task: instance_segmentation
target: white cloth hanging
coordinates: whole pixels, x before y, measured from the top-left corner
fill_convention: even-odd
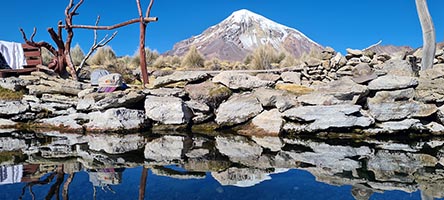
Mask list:
[[[10,42],[4,41],[0,41],[0,52],[4,57],[9,66],[13,69],[23,69],[23,66],[27,64],[26,59],[24,55],[24,51],[21,43]]]

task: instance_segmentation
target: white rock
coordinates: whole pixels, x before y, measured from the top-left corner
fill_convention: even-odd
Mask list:
[[[220,83],[226,86],[231,89],[239,89],[250,90],[256,88],[268,86],[270,86],[274,84],[274,82],[261,80],[260,78],[246,74],[234,72],[227,71],[223,71],[217,75],[212,79],[212,82],[216,83]]]
[[[163,124],[186,124],[191,120],[192,114],[188,107],[185,104],[182,99],[175,97],[164,97],[150,96],[146,96],[145,105],[145,113],[147,117],[155,121],[159,122]]]
[[[245,122],[254,117],[263,111],[262,105],[253,94],[237,94],[232,96],[225,102],[220,105],[216,112],[216,118],[215,120],[217,124],[224,126],[230,126],[238,124]]]
[[[282,115],[277,109],[273,109],[273,110],[263,112],[257,116],[252,120],[252,124],[261,129],[262,129],[266,132],[277,136],[280,132],[281,128],[283,125],[284,121],[282,117]]]

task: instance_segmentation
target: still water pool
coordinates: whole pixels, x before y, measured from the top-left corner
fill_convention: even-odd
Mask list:
[[[193,134],[173,134],[148,136],[141,134],[93,134],[81,135],[52,132],[48,133],[14,133],[3,133],[0,137],[0,199],[163,199],[311,199],[440,199],[444,197],[444,140],[431,138],[398,141],[392,140],[368,139],[364,141],[266,137],[249,137],[228,135],[208,136]]]
[[[247,186],[224,185],[219,182],[208,172],[199,178],[182,179],[163,176],[153,174],[151,170],[148,170],[144,192],[139,192],[143,167],[138,167],[134,168],[120,169],[117,172],[109,172],[113,178],[119,177],[118,180],[110,180],[104,177],[101,183],[91,180],[97,178],[94,172],[83,171],[75,173],[64,197],[64,187],[69,175],[63,175],[64,181],[57,184],[57,177],[43,185],[36,182],[27,183],[25,182],[0,185],[0,199],[44,199],[48,197],[64,199],[137,199],[142,195],[147,199],[228,199],[252,199],[250,200],[262,199],[266,200],[271,199],[346,199],[362,199],[366,197],[370,197],[370,199],[421,199],[420,192],[409,193],[400,191],[386,191],[383,193],[362,189],[360,190],[349,185],[340,186],[336,186],[316,181],[314,176],[307,171],[295,169],[286,172],[270,175],[269,179],[255,185]],[[47,179],[51,174],[45,174],[39,181]],[[58,187],[54,193],[50,194],[54,187]],[[360,193],[365,195],[360,196],[355,193]],[[120,175],[115,176],[116,173]]]

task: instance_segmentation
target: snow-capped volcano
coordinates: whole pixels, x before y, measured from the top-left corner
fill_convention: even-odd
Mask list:
[[[227,18],[218,24],[211,27],[206,30],[201,34],[182,41],[175,44],[173,50],[166,53],[170,55],[184,55],[191,46],[195,46],[206,58],[211,58],[216,57],[225,60],[233,60],[235,61],[242,60],[256,48],[262,45],[269,44],[279,51],[285,50],[297,57],[301,56],[304,52],[308,52],[312,49],[322,49],[322,46],[310,39],[298,30],[279,24],[262,16],[245,9],[234,12]]]

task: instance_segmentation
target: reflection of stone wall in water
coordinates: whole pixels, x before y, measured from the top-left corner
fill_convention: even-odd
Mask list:
[[[6,162],[22,163],[25,167],[31,163],[41,163],[34,174],[42,176],[46,173],[54,172],[59,164],[63,164],[64,173],[73,173],[83,170],[87,170],[90,176],[90,180],[94,185],[103,186],[121,183],[122,175],[120,168],[144,165],[152,170],[154,174],[184,179],[199,179],[205,177],[205,172],[211,172],[211,176],[221,184],[242,187],[249,187],[271,179],[274,173],[284,173],[288,170],[297,169],[308,171],[315,176],[317,181],[339,186],[346,185],[354,186],[351,192],[356,198],[364,199],[372,193],[381,193],[385,191],[398,190],[410,193],[421,190],[422,194],[438,198],[444,197],[442,190],[444,173],[441,166],[444,165],[444,141],[438,138],[416,142],[381,141],[369,138],[365,141],[354,142],[350,140],[335,140],[265,137],[254,137],[232,136],[228,135],[212,137],[166,135],[153,138],[145,138],[135,134],[120,135],[116,134],[101,135],[100,139],[105,146],[101,148],[95,145],[88,145],[88,141],[97,138],[90,135],[72,134],[58,134],[54,132],[38,136],[40,141],[50,141],[44,145],[38,142],[29,142],[38,137],[32,134],[27,134],[26,139],[16,134],[5,137],[3,141],[17,141],[25,145],[15,150],[25,152],[27,159],[11,156]],[[54,145],[61,145],[60,140],[72,150],[69,158],[60,158],[57,153],[55,158],[59,159],[60,163],[47,162],[51,157],[42,157],[41,152]],[[108,146],[119,147],[126,147],[128,142],[133,142],[135,137],[140,139],[138,145],[130,148],[121,148],[117,151],[104,152]],[[163,165],[177,165],[183,169],[179,170],[163,167]],[[3,162],[0,165],[7,167]],[[0,152],[6,155],[4,151]]]
[[[90,181],[93,185],[94,186],[102,187],[110,185],[117,185],[121,183],[122,181],[122,174],[123,170],[119,169],[109,168],[107,169],[103,169],[91,171],[88,172]]]

